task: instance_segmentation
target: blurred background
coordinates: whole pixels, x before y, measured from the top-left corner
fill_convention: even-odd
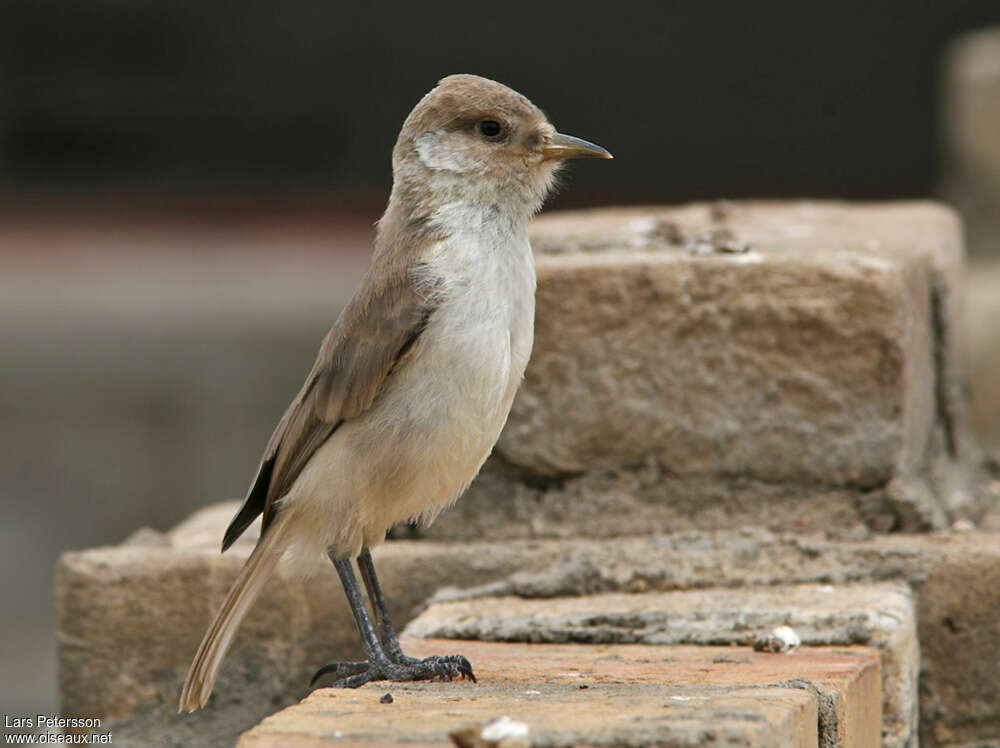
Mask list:
[[[52,575],[60,551],[118,542],[142,525],[166,530],[201,505],[242,495],[272,427],[308,369],[321,338],[366,266],[375,221],[391,186],[389,152],[407,111],[441,76],[471,71],[502,81],[533,98],[562,130],[602,143],[617,156],[612,168],[575,168],[551,208],[715,198],[808,196],[868,199],[939,196],[957,203],[969,221],[973,253],[1000,255],[1000,125],[1000,39],[1000,32],[982,32],[949,46],[961,34],[1000,23],[998,0],[724,3],[701,2],[364,4],[289,0],[282,3],[6,0],[0,3],[0,505],[0,704],[8,715],[56,711]],[[982,438],[1000,443],[997,390],[977,424]],[[987,323],[972,327],[995,337]]]

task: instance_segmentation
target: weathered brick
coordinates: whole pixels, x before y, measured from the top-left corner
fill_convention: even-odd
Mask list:
[[[413,640],[406,647],[420,656],[458,648],[477,664],[480,683],[371,684],[355,691],[321,689],[299,704],[270,717],[240,739],[241,748],[331,745],[345,741],[362,744],[443,743],[450,733],[504,715],[527,725],[531,745],[554,746],[588,744],[697,746],[732,745],[752,747],[873,746],[879,741],[879,671],[877,654],[861,646],[849,649],[810,648],[795,655],[761,654],[745,648],[719,647],[498,644],[468,641]],[[379,704],[379,697],[390,691],[393,704]]]
[[[376,560],[397,624],[404,625],[434,589],[452,587],[439,599],[507,595],[547,598],[617,591],[633,593],[724,587],[899,581],[914,589],[923,659],[921,737],[927,746],[1000,738],[1000,672],[990,654],[1000,651],[996,611],[1000,606],[1000,534],[980,532],[883,536],[852,542],[746,530],[632,538],[443,543],[393,542],[376,549]],[[168,535],[147,534],[144,544],[66,554],[60,562],[58,592],[60,693],[65,715],[114,717],[115,735],[179,741],[186,745],[214,745],[230,740],[277,708],[301,698],[314,668],[331,659],[355,658],[361,653],[357,635],[333,573],[326,570],[307,582],[278,573],[249,617],[225,663],[210,708],[193,715],[176,716],[176,700],[188,663],[222,594],[248,552],[249,540],[220,557],[217,541],[235,505],[224,504],[202,512]],[[885,665],[886,673],[906,667],[903,660]],[[886,716],[906,712],[886,706]]]
[[[569,642],[726,645],[749,645],[778,626],[791,626],[805,645],[851,645],[863,643],[878,650],[882,666],[882,723],[879,729],[883,745],[895,748],[910,746],[917,737],[919,656],[914,608],[909,589],[899,584],[773,587],[741,589],[716,589],[638,594],[608,593],[578,597],[532,600],[508,597],[492,597],[432,605],[406,628],[407,636],[440,637],[463,640],[538,642]],[[855,731],[845,705],[838,703],[839,722],[847,732]],[[808,677],[796,673],[794,662],[788,662],[786,678]],[[725,676],[713,673],[714,683]]]
[[[951,211],[936,204],[742,203],[661,208],[611,209],[548,215],[533,224],[539,276],[535,350],[493,460],[462,501],[430,530],[431,537],[608,535],[754,524],[789,529],[888,530],[942,528],[958,516],[976,517],[984,510],[982,498],[962,485],[961,457],[975,450],[965,437],[959,386],[961,369],[953,332],[962,257],[961,227]]]

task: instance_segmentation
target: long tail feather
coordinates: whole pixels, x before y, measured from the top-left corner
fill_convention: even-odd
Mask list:
[[[179,711],[193,711],[205,705],[209,698],[224,657],[230,647],[241,622],[259,595],[287,546],[284,522],[276,522],[263,536],[249,557],[227,594],[226,598],[205,635],[189,669],[180,699]]]

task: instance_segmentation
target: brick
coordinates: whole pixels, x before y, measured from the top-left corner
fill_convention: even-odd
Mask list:
[[[1000,739],[1000,672],[995,655],[1000,649],[1000,626],[996,625],[1000,603],[1000,532],[954,532],[919,535],[878,536],[866,541],[848,542],[747,530],[733,532],[687,533],[649,538],[567,542],[559,563],[533,562],[526,550],[523,570],[504,580],[497,580],[475,589],[441,591],[439,601],[510,595],[540,598],[618,591],[639,592],[749,585],[784,585],[815,582],[838,585],[866,580],[905,582],[913,591],[921,656],[920,697],[920,739],[924,746]],[[902,726],[909,711],[903,698],[896,708],[885,706],[886,717],[898,716]],[[884,663],[887,675],[905,661],[899,659],[896,664]],[[894,691],[887,687],[884,692],[888,700]]]
[[[920,657],[913,604],[908,588],[897,584],[878,585],[773,587],[731,590],[717,589],[638,594],[609,593],[579,597],[532,600],[508,597],[491,597],[433,605],[408,626],[406,635],[494,641],[731,645],[745,644],[781,625],[793,627],[805,645],[851,645],[862,642],[878,650],[882,665],[883,720],[879,732],[885,746],[908,746],[916,737]],[[839,718],[841,726],[850,723],[850,714]]]
[[[719,647],[496,644],[492,643],[423,640],[406,643],[409,650],[421,655],[458,648],[477,664],[480,683],[371,684],[355,691],[320,689],[299,704],[268,718],[240,739],[241,748],[276,746],[319,746],[347,741],[362,744],[409,742],[442,744],[450,733],[504,715],[527,724],[531,745],[564,745],[588,743],[629,745],[866,746],[877,744],[879,730],[878,657],[863,647],[847,649],[811,648],[793,656],[758,653],[746,648]],[[378,703],[385,691],[393,694],[392,705]]]
[[[1000,533],[976,537],[961,533],[940,544],[927,570],[927,579],[917,586],[919,633],[923,655],[921,682],[922,744],[929,747],[991,740],[1000,744]]]
[[[750,530],[629,538],[442,543],[396,541],[377,548],[375,556],[396,623],[403,626],[432,592],[443,587],[439,600],[508,595],[541,598],[611,592],[633,593],[727,587],[899,581],[913,589],[923,659],[921,741],[931,747],[962,739],[996,739],[1000,715],[1000,668],[991,667],[990,653],[1000,652],[1000,629],[995,622],[1000,603],[1000,533],[977,532],[882,536],[851,542]],[[58,590],[60,698],[65,715],[114,717],[115,735],[162,738],[194,746],[229,742],[275,709],[301,699],[314,668],[328,660],[360,656],[359,641],[334,575],[325,569],[308,582],[279,575],[268,586],[228,656],[209,708],[194,715],[176,716],[176,700],[188,663],[224,590],[249,551],[249,539],[220,557],[217,543],[235,505],[223,504],[198,514],[171,533],[134,545],[65,554],[60,562]],[[886,715],[905,713],[905,708],[886,708]]]
[[[460,503],[430,530],[430,537],[616,535],[749,524],[796,530],[914,530],[945,527],[958,516],[976,517],[984,510],[979,496],[962,488],[961,453],[975,451],[966,438],[959,389],[960,369],[953,331],[962,258],[961,228],[952,211],[936,204],[741,203],[670,208],[620,208],[547,215],[533,224],[539,278],[534,353],[493,459]]]

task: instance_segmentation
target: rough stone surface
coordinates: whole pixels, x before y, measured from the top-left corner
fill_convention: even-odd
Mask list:
[[[1000,744],[1000,534],[993,534],[988,552],[971,552],[960,537],[941,549],[928,571],[927,580],[918,587],[918,615],[921,646],[924,657],[921,694],[922,744],[931,746],[991,740]],[[975,547],[970,537],[967,544]]]
[[[914,589],[923,664],[921,680],[921,741],[926,747],[1000,738],[1000,667],[993,667],[1000,643],[996,612],[1000,607],[1000,533],[972,532],[882,536],[853,541],[745,530],[628,538],[444,543],[394,541],[376,549],[376,561],[397,624],[404,625],[436,588],[452,588],[437,599],[511,595],[545,598],[611,592],[631,593],[724,587],[900,581]],[[279,573],[255,608],[227,658],[209,709],[193,715],[176,716],[176,699],[189,661],[225,588],[250,549],[249,539],[220,557],[217,544],[235,506],[229,502],[201,512],[169,534],[141,533],[127,546],[66,554],[60,563],[58,592],[60,692],[64,714],[115,717],[115,734],[139,744],[158,745],[175,740],[189,746],[224,744],[274,710],[302,697],[314,668],[328,660],[360,655],[357,636],[334,575],[324,570],[312,581],[289,580]]]
[[[733,645],[748,645],[777,626],[791,626],[805,645],[867,645],[878,649],[882,665],[883,722],[882,739],[885,746],[900,747],[912,745],[918,730],[918,681],[920,660],[913,603],[907,586],[896,584],[844,586],[800,586],[730,590],[718,589],[634,595],[617,593],[533,601],[505,596],[435,604],[407,626],[406,635],[494,641]]]
[[[878,536],[866,541],[847,542],[746,530],[736,532],[688,533],[659,537],[566,543],[564,556],[555,565],[534,564],[526,553],[524,571],[476,589],[442,591],[437,600],[510,595],[545,598],[615,591],[637,592],[747,585],[782,585],[813,582],[832,584],[871,580],[907,582],[914,592],[921,654],[920,704],[921,743],[926,746],[1000,739],[1000,622],[1000,532],[954,532],[937,534]]]
[[[714,745],[759,746],[870,746],[877,743],[879,734],[878,657],[863,646],[846,649],[809,648],[795,655],[760,654],[747,648],[717,647],[500,644],[427,640],[409,642],[406,648],[422,656],[456,646],[475,663],[480,683],[373,684],[354,691],[321,689],[299,704],[270,717],[240,739],[241,748],[316,746],[346,743],[443,743],[450,734],[504,715],[527,725],[530,745],[551,746],[590,744],[693,746]],[[379,704],[380,696],[388,690],[394,696],[392,705]]]
[[[982,499],[964,487],[955,463],[967,449],[959,389],[961,370],[953,331],[962,258],[962,232],[953,212],[937,204],[739,203],[661,208],[612,209],[548,215],[533,224],[539,278],[534,354],[493,458],[465,498],[430,530],[431,537],[473,537],[499,531],[507,535],[622,534],[753,524],[785,529],[911,530],[946,527],[956,517],[981,515]]]

